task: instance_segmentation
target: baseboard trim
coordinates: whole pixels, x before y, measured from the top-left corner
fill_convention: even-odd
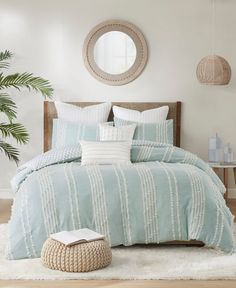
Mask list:
[[[11,189],[9,188],[0,188],[0,199],[12,199],[13,197],[13,193]]]

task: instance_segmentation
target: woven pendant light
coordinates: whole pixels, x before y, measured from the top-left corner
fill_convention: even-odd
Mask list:
[[[197,67],[197,77],[200,83],[208,85],[226,85],[230,82],[231,76],[231,69],[229,64],[223,57],[216,55],[211,55],[204,57],[199,63]]]
[[[226,85],[230,82],[231,76],[231,68],[227,60],[220,56],[214,54],[215,38],[215,0],[212,0],[212,51],[212,55],[207,56],[202,59],[199,63],[197,67],[197,72],[196,70],[197,77],[200,83],[208,85]]]

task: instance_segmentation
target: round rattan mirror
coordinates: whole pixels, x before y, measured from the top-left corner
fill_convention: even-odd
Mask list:
[[[101,23],[93,28],[86,38],[84,43],[83,52],[83,56],[85,64],[88,70],[95,78],[104,83],[110,85],[124,85],[136,79],[142,72],[147,62],[148,51],[146,42],[144,37],[140,30],[134,25],[128,22],[119,20],[112,20]]]

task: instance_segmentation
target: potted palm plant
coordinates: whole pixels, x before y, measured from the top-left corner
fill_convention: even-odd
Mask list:
[[[48,80],[35,76],[31,73],[23,72],[25,73],[16,73],[8,75],[4,75],[4,74],[1,70],[8,68],[10,64],[9,61],[13,55],[11,52],[6,50],[5,52],[0,52],[0,152],[3,152],[9,159],[18,163],[19,159],[19,150],[8,142],[9,138],[15,139],[17,143],[22,144],[26,144],[29,139],[29,135],[27,131],[24,126],[16,121],[17,117],[17,107],[15,103],[11,98],[9,92],[8,94],[6,90],[9,88],[14,88],[20,90],[23,88],[28,88],[29,90],[33,90],[42,94],[43,97],[47,97],[52,98],[53,90]]]

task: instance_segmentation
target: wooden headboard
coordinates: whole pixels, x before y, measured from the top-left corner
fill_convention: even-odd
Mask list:
[[[140,111],[144,111],[144,110],[157,108],[168,104],[169,108],[168,119],[173,119],[174,129],[174,145],[180,147],[180,139],[181,117],[181,102],[145,102],[147,103],[141,102],[115,102],[111,104],[126,108]],[[54,118],[57,118],[57,114],[54,102],[45,101],[44,104],[44,152],[45,152],[51,149],[51,144],[53,121]],[[99,104],[99,102],[66,102],[72,104],[83,107],[96,104]],[[111,121],[113,120],[113,114],[112,108],[108,120]]]

